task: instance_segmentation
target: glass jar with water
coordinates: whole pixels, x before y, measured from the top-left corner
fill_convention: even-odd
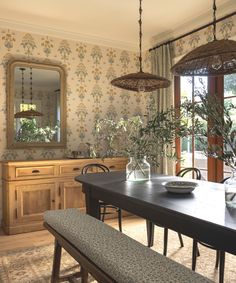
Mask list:
[[[147,161],[145,156],[137,156],[133,157],[130,157],[130,161],[129,162],[126,166],[126,180],[129,181],[146,181],[150,180],[150,165]]]
[[[234,208],[236,209],[236,169],[233,169],[231,175],[231,177],[225,181],[224,185],[225,187],[225,202],[227,207]]]

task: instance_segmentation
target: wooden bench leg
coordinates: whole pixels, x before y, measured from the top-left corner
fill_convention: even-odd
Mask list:
[[[88,283],[88,273],[81,265],[81,271],[80,269],[81,275],[81,283]]]
[[[55,239],[54,250],[53,266],[52,271],[51,279],[51,283],[56,283],[60,282],[60,277],[59,279],[60,271],[61,254],[61,246],[57,240],[58,239]]]
[[[61,256],[62,248],[57,239],[55,239],[54,252],[53,265],[51,279],[51,283],[57,283],[66,281],[73,282],[78,282],[74,280],[76,279],[74,278],[81,277],[81,283],[88,283],[88,273],[81,265],[80,270],[80,272],[77,272],[73,274],[60,277],[60,270]]]

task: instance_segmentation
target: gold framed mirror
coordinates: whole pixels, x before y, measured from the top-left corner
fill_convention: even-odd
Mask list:
[[[66,147],[66,96],[65,71],[63,67],[59,65],[48,64],[21,60],[10,60],[7,69],[7,148],[14,148],[43,147]]]

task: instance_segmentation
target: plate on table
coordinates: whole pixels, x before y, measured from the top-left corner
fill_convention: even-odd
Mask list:
[[[164,184],[164,185],[167,191],[173,193],[189,193],[193,191],[198,185],[197,183],[188,181],[171,181]]]

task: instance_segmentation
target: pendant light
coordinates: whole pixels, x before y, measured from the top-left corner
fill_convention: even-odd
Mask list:
[[[139,92],[149,92],[153,91],[157,89],[169,87],[170,86],[170,82],[168,79],[154,75],[149,73],[143,72],[142,67],[142,17],[141,19],[142,13],[142,0],[139,0],[140,5],[139,6],[139,40],[139,72],[135,73],[131,73],[114,79],[111,82],[112,85],[123,89]]]
[[[13,116],[16,118],[25,118],[32,119],[34,117],[39,116],[43,116],[43,114],[39,112],[34,110],[33,107],[33,91],[32,74],[32,67],[30,67],[30,109],[23,111],[18,112]],[[24,68],[20,68],[20,69],[22,72],[22,104],[24,104],[24,70],[25,70]]]
[[[216,0],[213,0],[213,41],[198,47],[190,52],[186,55],[178,62],[173,66],[171,70],[174,75],[185,76],[211,76],[224,75],[229,74],[236,73],[236,41],[227,39],[217,40],[216,37]]]

